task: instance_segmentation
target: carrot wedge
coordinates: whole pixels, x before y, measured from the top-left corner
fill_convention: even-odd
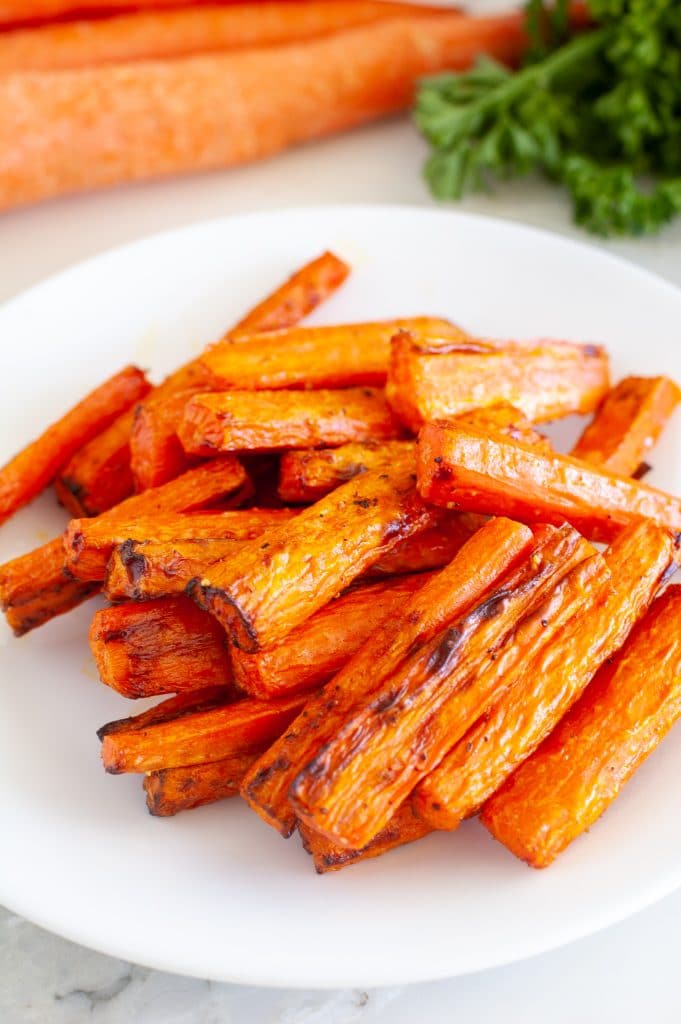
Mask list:
[[[256,749],[209,763],[171,768],[148,772],[144,777],[143,786],[146,796],[147,807],[151,815],[169,817],[183,811],[237,796],[244,774],[259,755],[260,750]]]
[[[565,455],[544,455],[531,446],[508,438],[495,437],[473,429],[435,423],[425,425],[420,432],[417,462],[419,489],[425,500],[457,510],[469,510],[481,513],[507,515],[525,522],[547,522],[558,524],[566,520],[592,540],[611,542],[622,528],[647,519],[674,532],[681,531],[681,500],[627,477],[619,476]]]
[[[136,406],[118,417],[108,428],[100,433],[80,449],[61,471],[55,482],[55,488],[58,499],[71,515],[78,518],[99,515],[123,501],[133,493],[134,482],[130,465],[130,438],[135,417]]]
[[[230,692],[224,686],[205,691],[199,691],[166,701],[152,710],[155,716],[150,719],[148,711],[139,716],[110,723],[98,731],[102,743],[101,756],[106,771],[115,774],[126,772],[144,772],[192,765],[218,760],[261,747],[281,734],[302,707],[305,698],[289,697],[276,701],[232,700]],[[181,699],[180,711],[175,711]]]
[[[532,658],[526,658],[515,681],[492,708],[460,740],[433,771],[416,788],[411,798],[416,813],[433,828],[450,830],[481,807],[521,762],[537,748],[583,691],[601,665],[621,646],[634,624],[647,609],[666,574],[674,566],[675,550],[670,534],[646,522],[623,532],[604,555],[610,582],[605,586],[603,572],[585,579],[590,560],[573,570],[537,614],[546,625],[542,647]]]
[[[156,516],[154,533],[162,529],[162,516],[167,513],[187,512],[216,504],[227,497],[243,492],[248,483],[247,473],[235,457],[214,460],[188,471],[180,477],[162,486],[132,497],[95,519],[77,519],[70,522],[64,534],[65,567],[73,577],[81,580],[102,581],[106,574],[106,565],[114,547],[128,539],[128,535],[135,532],[132,524],[139,515]]]
[[[323,497],[339,485],[368,470],[390,466],[395,457],[403,458],[405,452],[413,452],[415,466],[416,444],[412,441],[368,441],[361,443],[350,443],[334,448],[293,450],[283,453],[280,462],[278,494],[283,501],[293,503],[312,503]]]
[[[415,432],[426,421],[452,418],[482,407],[506,404],[518,409],[532,422],[542,422],[574,412],[593,412],[607,392],[609,384],[608,360],[604,350],[596,346],[575,345],[563,342],[543,341],[531,344],[497,343],[468,338],[449,344],[437,343],[406,332],[394,338],[387,387],[388,398],[402,420]]]
[[[219,619],[235,646],[251,653],[278,642],[349,585],[399,541],[432,525],[437,514],[424,505],[416,493],[411,468],[394,467],[389,471],[368,473],[350,482],[303,511],[290,522],[246,543],[235,555],[210,569],[205,576],[190,585],[187,592]]]
[[[251,655],[233,648],[232,659],[235,681],[240,688],[253,697],[272,699],[285,694],[300,693],[319,685],[335,675],[368,638],[390,617],[399,614],[406,600],[426,582],[427,576],[418,575],[358,587],[330,602],[291,632],[282,643]]]
[[[44,432],[39,438],[24,449],[0,470],[0,525],[47,487],[80,448],[109,425],[138,399],[148,392],[150,386],[141,370],[128,366],[94,390]]]
[[[638,624],[615,660],[604,666],[576,704],[539,749],[519,767],[500,790],[487,803],[480,818],[489,831],[513,853],[535,868],[547,867],[564,848],[595,823],[620,792],[623,786],[669,731],[681,714],[681,587],[670,587],[652,606],[647,616]]]
[[[402,615],[386,621],[357,652],[344,668],[311,700],[287,731],[249,771],[242,788],[242,795],[261,817],[286,837],[295,829],[296,816],[288,801],[289,789],[297,774],[336,733],[355,703],[396,670],[411,650],[431,640],[443,627],[478,604],[534,542],[531,531],[519,524],[503,519],[496,519],[483,526],[464,546],[449,566],[433,576],[405,603]]]
[[[407,656],[403,664],[354,707],[335,735],[298,774],[288,794],[297,817],[341,845],[362,849],[387,825],[393,813],[419,782],[435,767],[452,746],[507,687],[509,675],[523,659],[525,645],[514,642],[520,625],[573,567],[585,559],[593,549],[568,525],[556,530],[546,526],[536,538],[535,549],[502,579],[493,593],[419,649]],[[541,623],[535,623],[532,632],[541,635]]]
[[[644,378],[640,377],[626,377],[606,397],[594,420],[583,433],[571,453],[574,457],[624,476],[633,476],[643,463],[681,399],[681,392],[673,381],[665,377]]]
[[[388,824],[368,845],[361,849],[349,849],[339,846],[301,822],[299,829],[304,849],[312,856],[315,869],[319,874],[335,871],[355,863],[380,856],[398,847],[421,839],[431,831],[425,823],[415,816],[408,803],[404,803],[395,813]]]
[[[162,600],[115,605],[95,612],[89,635],[90,647],[102,682],[129,699],[199,690],[211,686],[223,686],[231,690],[233,672],[225,634],[217,622],[187,598],[181,596]]]
[[[386,401],[382,391],[370,388],[349,388],[336,391],[321,390],[305,392],[261,391],[256,394],[240,391],[195,395],[186,403],[178,434],[183,447],[188,454],[210,457],[217,453],[249,450],[258,452],[275,451],[293,447],[333,446],[355,441],[399,438],[404,432]]]

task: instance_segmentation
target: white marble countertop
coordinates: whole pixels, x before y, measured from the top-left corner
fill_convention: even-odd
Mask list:
[[[645,1016],[659,1024],[680,1020],[681,1008],[676,961],[681,939],[681,892],[608,931],[530,961],[452,981],[366,992],[347,990],[326,993],[256,989],[181,978],[133,966],[72,945],[0,910],[0,1024],[209,1024],[405,1024],[450,1022],[454,1014],[464,1024],[490,1021],[502,1016],[506,1024],[572,1024],[576,1020],[625,1023]],[[105,249],[154,232],[209,217],[250,210],[330,202],[431,203],[419,173],[424,148],[407,122],[398,121],[362,130],[336,140],[305,147],[258,166],[186,180],[118,190],[95,196],[74,198],[6,215],[0,222],[0,302],[54,272]],[[546,227],[569,236],[584,237],[570,222],[567,204],[559,193],[538,181],[506,187],[496,195],[469,199],[462,208]],[[681,222],[656,239],[607,243],[607,248],[681,285]]]

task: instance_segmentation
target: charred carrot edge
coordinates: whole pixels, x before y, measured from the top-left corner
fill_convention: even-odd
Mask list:
[[[99,515],[126,499],[133,493],[134,483],[130,466],[130,437],[135,416],[135,406],[119,417],[104,431],[100,433],[78,451],[62,470],[55,481],[55,488],[58,499],[71,515],[78,518]]]
[[[224,688],[219,687],[210,707],[193,711],[189,705],[177,714],[150,722],[146,718],[142,727],[135,718],[110,724],[100,731],[102,761],[107,772],[113,773],[153,771],[215,761],[262,746],[280,735],[302,706],[304,698],[290,697],[275,701],[240,700],[232,703],[222,695]],[[195,694],[183,694],[183,698],[198,696],[199,691]]]
[[[0,210],[83,189],[236,165],[269,156],[294,144],[335,133],[409,106],[417,79],[430,71],[467,68],[481,51],[508,62],[519,59],[525,46],[522,12],[480,19],[447,13],[389,19],[290,45],[175,60],[132,63],[58,72],[30,72],[4,76],[0,84],[0,107],[4,112],[0,133]],[[91,109],[92,95],[107,112],[106,132],[93,127]],[[19,153],[15,141],[18,136],[24,141]]]
[[[253,809],[269,824],[286,836],[293,831],[297,820],[288,801],[289,789],[296,775],[338,730],[356,702],[396,670],[410,651],[431,640],[440,629],[478,604],[533,543],[531,530],[502,518],[489,522],[468,541],[448,567],[433,576],[405,604],[402,616],[387,620],[357,652],[344,668],[310,701],[282,738],[273,745],[253,767],[244,780],[242,794]]]
[[[416,446],[413,441],[370,441],[361,443],[351,443],[335,448],[299,450],[283,452],[280,462],[278,492],[281,500],[292,503],[312,503],[323,497],[335,488],[363,472],[391,465],[395,457],[402,458],[405,452],[413,452],[415,466]]]
[[[144,776],[143,784],[148,811],[154,816],[172,816],[182,811],[237,796],[245,772],[259,755],[260,749],[231,756],[215,762],[151,771]]]
[[[206,463],[159,487],[129,498],[113,509],[93,519],[79,519],[71,521],[64,534],[65,567],[72,576],[80,580],[102,581],[106,574],[106,565],[115,545],[128,539],[126,534],[134,531],[130,525],[139,516],[158,516],[156,530],[161,528],[161,517],[167,513],[185,512],[216,504],[227,496],[243,492],[248,483],[248,477],[240,462],[233,456]],[[117,528],[121,529],[125,536],[116,533]]]
[[[643,463],[681,399],[681,393],[674,381],[664,377],[626,377],[606,397],[595,418],[580,437],[571,454],[575,457],[624,476],[633,476]]]
[[[258,452],[277,451],[292,447],[313,447],[376,439],[394,439],[404,435],[403,428],[393,413],[381,390],[370,388],[350,388],[342,390],[290,391],[234,391],[198,394],[187,401],[178,431],[179,440],[187,454],[210,457],[218,453],[250,450]]]
[[[399,613],[407,599],[426,582],[427,576],[418,575],[358,587],[330,602],[295,629],[278,645],[254,654],[247,654],[235,649],[231,652],[235,681],[242,690],[254,697],[270,699],[286,694],[304,692],[330,679],[388,618]]]
[[[531,658],[526,658],[516,679],[494,707],[468,731],[431,774],[418,785],[411,797],[415,812],[434,828],[453,830],[464,819],[479,809],[522,761],[534,751],[576,701],[601,665],[617,651],[638,619],[644,614],[666,574],[674,566],[675,550],[671,535],[650,524],[641,524],[622,533],[605,554],[603,566],[608,568],[611,582],[603,586],[609,575],[593,571],[593,558],[573,570],[536,614],[546,626],[541,649]]]
[[[418,488],[426,500],[454,509],[506,515],[527,522],[548,522],[558,524],[566,520],[592,540],[611,541],[623,527],[648,519],[675,532],[681,531],[681,500],[628,478],[616,475],[571,457],[558,454],[546,456],[531,446],[508,438],[492,437],[469,427],[464,429],[452,424],[427,424],[420,431],[417,460]]]
[[[129,698],[145,697],[198,690],[210,686],[229,686],[233,676],[230,656],[224,632],[212,617],[199,609],[187,598],[181,596],[160,600],[122,604],[100,610],[95,613],[89,635],[90,647],[102,682]]]
[[[537,535],[535,549],[501,581],[495,592],[405,660],[400,668],[354,708],[336,734],[298,774],[288,793],[297,817],[341,845],[361,848],[386,826],[397,807],[509,684],[509,676],[523,659],[527,643],[515,643],[515,636],[525,617],[536,608],[570,570],[593,550],[573,528],[566,526],[557,531],[547,526],[543,535]],[[535,625],[534,636],[541,635],[541,625]]]
[[[393,339],[391,360],[386,389],[389,400],[402,420],[415,432],[425,421],[454,418],[483,406],[506,404],[519,409],[530,422],[542,422],[574,412],[593,412],[609,388],[608,356],[603,349],[594,345],[582,346],[564,342],[544,341],[528,344],[488,342],[466,337],[458,343],[436,345],[415,335],[404,333]]]
[[[423,9],[417,6],[368,2],[349,2],[297,3],[290,0],[287,4],[262,2],[223,6],[202,6],[176,10],[142,11],[99,19],[62,22],[5,32],[0,37],[0,73],[34,70],[60,70],[142,60],[173,58],[198,54],[285,43],[305,39],[395,15],[423,14]],[[75,10],[86,6],[78,3]]]
[[[546,867],[576,838],[595,823],[620,792],[623,786],[669,731],[681,714],[681,587],[670,587],[652,606],[647,616],[637,625],[616,659],[604,666],[576,704],[539,749],[519,767],[500,790],[486,804],[480,818],[489,831],[513,853],[535,868]]]
[[[244,544],[235,555],[210,569],[203,578],[189,585],[188,593],[222,622],[236,648],[252,653],[278,642],[358,578],[370,565],[392,549],[398,541],[428,527],[434,520],[433,514],[416,496],[411,469],[395,466],[388,471],[368,473],[339,488],[283,526],[273,528],[262,536]]]
[[[4,613],[8,624],[16,636],[21,636],[59,615],[66,613],[82,603],[99,589],[99,584],[71,579],[65,575],[62,539],[58,538],[0,566],[0,608]]]
[[[443,568],[451,561],[469,539],[486,522],[486,517],[469,513],[459,514],[446,511],[445,515],[436,521],[428,528],[398,543],[393,550],[371,565],[366,573],[366,577],[376,577],[416,573]]]
[[[361,849],[347,849],[336,844],[313,830],[303,823],[298,826],[304,849],[311,855],[317,873],[322,874],[337,870],[365,860],[380,856],[398,847],[421,839],[431,832],[431,828],[415,816],[408,803],[401,806],[395,813],[388,824],[368,845]]]
[[[149,390],[150,386],[141,370],[129,365],[91,392],[67,413],[45,430],[39,438],[25,448],[0,470],[0,523],[5,521],[34,498],[52,482],[58,473],[80,448],[109,425],[126,409]]]

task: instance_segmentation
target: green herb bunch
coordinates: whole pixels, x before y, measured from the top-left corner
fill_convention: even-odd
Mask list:
[[[424,171],[433,194],[439,198],[456,199],[471,191],[490,188],[495,180],[512,178],[537,170],[566,187],[572,196],[576,220],[594,233],[635,235],[656,232],[681,211],[681,0],[587,0],[594,27],[571,35],[568,1],[560,0],[550,7],[541,0],[531,0],[526,6],[526,24],[530,42],[524,66],[515,72],[488,58],[481,58],[469,72],[459,74],[447,73],[424,80],[419,88],[415,114],[417,124],[434,149]]]

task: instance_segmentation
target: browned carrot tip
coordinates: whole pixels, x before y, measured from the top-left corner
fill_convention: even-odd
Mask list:
[[[315,870],[320,874],[338,870],[356,863],[383,855],[391,850],[425,837],[431,830],[429,826],[415,816],[408,804],[404,804],[395,813],[388,824],[368,845],[361,849],[350,849],[342,847],[311,829],[304,823],[300,823],[299,830],[304,848],[312,856]]]
[[[55,490],[60,503],[76,518],[99,515],[128,498],[134,492],[134,483],[130,463],[130,438],[135,416],[135,406],[118,417],[106,430],[100,433],[80,449],[61,471],[55,482]]]
[[[256,750],[230,756],[215,762],[153,771],[146,774],[143,781],[148,811],[155,816],[172,816],[182,811],[237,796],[241,782],[246,771],[261,752]]]

